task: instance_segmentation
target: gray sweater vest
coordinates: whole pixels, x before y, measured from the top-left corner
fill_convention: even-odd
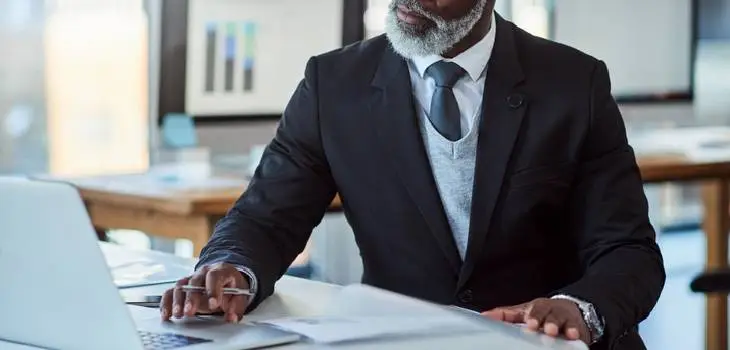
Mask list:
[[[465,256],[468,241],[473,187],[478,137],[478,129],[480,114],[479,112],[468,134],[454,143],[446,139],[438,133],[427,118],[420,118],[421,132],[439,194],[458,250],[463,261]]]

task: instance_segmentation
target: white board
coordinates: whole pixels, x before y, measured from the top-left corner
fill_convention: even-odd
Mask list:
[[[692,22],[692,0],[555,0],[554,33],[554,40],[574,47],[605,61],[609,69],[613,85],[613,93],[618,97],[630,97],[640,95],[659,95],[663,94],[689,92],[691,86]]]
[[[196,116],[281,114],[303,75],[306,63],[310,57],[342,46],[342,0],[189,0],[189,7],[186,80],[186,113]]]

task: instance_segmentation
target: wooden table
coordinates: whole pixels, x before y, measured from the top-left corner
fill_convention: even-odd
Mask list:
[[[245,189],[248,181],[243,178],[227,177],[211,177],[206,179],[186,181],[161,179],[149,174],[131,174],[80,178],[53,178],[43,177],[41,179],[68,182],[76,187],[85,203],[93,225],[100,232],[112,229],[123,229],[138,230],[154,236],[176,239],[188,239],[193,243],[193,256],[199,256],[200,251],[208,241],[217,221],[224,216]],[[331,208],[336,209],[342,206],[338,196],[333,202]]]
[[[680,155],[672,156],[643,156],[637,157],[643,180],[647,183],[686,182],[701,182],[703,186],[703,200],[705,216],[703,220],[703,228],[706,235],[706,245],[707,253],[705,265],[705,269],[722,268],[728,266],[728,233],[730,229],[730,222],[728,212],[730,205],[730,191],[728,185],[730,178],[730,159],[721,161],[717,160],[700,160]],[[707,295],[706,308],[706,350],[728,350],[728,300],[725,294]]]

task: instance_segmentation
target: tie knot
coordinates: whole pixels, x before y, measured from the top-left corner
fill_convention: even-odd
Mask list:
[[[465,70],[456,63],[443,61],[438,61],[427,68],[426,73],[434,79],[437,86],[441,87],[452,88],[455,84],[466,72]]]

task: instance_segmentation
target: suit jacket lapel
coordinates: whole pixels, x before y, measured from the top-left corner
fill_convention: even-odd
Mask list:
[[[419,209],[431,232],[457,275],[461,268],[461,260],[452,235],[432,173],[419,127],[411,86],[407,62],[388,47],[384,49],[384,54],[372,81],[373,91],[371,102],[371,115],[375,121],[377,132],[383,152],[397,172],[412,199]]]
[[[469,241],[465,259],[459,279],[460,288],[469,279],[476,261],[481,254],[491,223],[496,205],[499,199],[505,172],[509,164],[513,148],[518,136],[527,105],[527,96],[520,91],[519,84],[524,79],[515,45],[513,31],[516,30],[512,24],[497,16],[497,37],[488,68],[482,110],[480,121],[471,215]]]

